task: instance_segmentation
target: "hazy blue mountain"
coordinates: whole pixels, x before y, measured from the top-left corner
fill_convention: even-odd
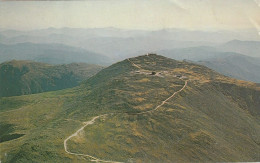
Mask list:
[[[149,32],[151,31],[137,30],[127,30],[110,27],[108,28],[68,28],[64,27],[66,28],[51,28],[35,30],[28,31],[8,30],[1,31],[1,34],[5,35],[7,37],[12,38],[10,37],[15,37],[23,35],[30,36],[39,36],[37,37],[48,36],[54,34],[71,36],[80,38],[82,37],[86,38],[101,37],[126,37],[139,36]]]
[[[3,62],[15,59],[18,60],[30,60],[47,63],[56,64],[60,64],[77,62],[81,62],[95,64],[107,65],[113,62],[112,61],[111,59],[107,57],[84,49],[78,48],[73,47],[60,44],[41,44],[25,43],[22,43],[18,44],[10,45],[0,44],[0,63]]]
[[[260,83],[260,58],[255,58],[247,56],[236,54],[238,55],[230,55],[223,57],[213,58],[206,60],[197,62],[197,63],[202,64],[214,70],[227,76],[243,80],[251,81],[255,82]]]
[[[245,41],[237,40],[233,40],[228,42],[224,44],[223,44],[218,47],[221,50],[226,51],[230,51],[239,53],[247,55],[254,57],[260,57],[260,41]]]
[[[173,49],[157,51],[157,53],[161,54],[170,58],[173,58],[177,60],[184,60],[184,59],[193,61],[197,61],[209,59],[217,57],[224,57],[224,56],[232,54],[232,52],[223,52],[219,50],[214,47],[204,46],[200,46],[198,47],[180,48]]]
[[[1,33],[0,35],[0,42],[5,42],[7,38],[3,35]]]
[[[50,28],[37,30],[25,31],[9,30],[1,31],[0,35],[2,34],[9,38],[23,35],[30,36],[35,36],[39,37],[48,36],[54,34],[65,35],[73,37],[82,38],[109,37],[129,38],[134,37],[153,37],[159,39],[175,40],[182,41],[189,41],[222,42],[228,41],[233,39],[246,40],[260,40],[256,33],[255,29],[251,29],[240,31],[210,31],[188,30],[183,29],[173,28],[158,30],[132,30],[120,29],[111,27],[109,28],[85,28],[87,29],[81,28]]]
[[[255,29],[251,29],[240,31],[231,31],[227,30],[215,31],[210,31],[190,30],[186,30],[173,28],[171,29],[166,29],[155,31],[151,34],[155,37],[157,37],[177,40],[182,41],[193,41],[198,42],[196,41],[207,42],[213,42],[217,43],[226,42],[234,39],[243,40],[255,40],[260,41],[260,39],[258,35],[258,33],[256,33]]]

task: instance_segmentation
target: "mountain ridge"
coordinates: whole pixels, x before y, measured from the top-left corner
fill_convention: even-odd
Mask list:
[[[69,88],[76,86],[82,81],[88,78],[103,68],[100,66],[81,63],[75,63],[64,65],[66,64],[60,65],[51,65],[49,64],[30,61],[21,61],[14,60],[0,64],[0,96],[13,96],[44,92],[58,90],[62,89]]]

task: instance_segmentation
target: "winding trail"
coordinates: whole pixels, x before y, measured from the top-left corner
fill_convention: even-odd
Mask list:
[[[182,89],[185,89],[186,85],[187,87],[188,81],[185,81],[185,83],[183,87],[179,90],[175,92],[169,97],[165,100],[163,101],[162,102],[162,103],[153,109],[151,110],[145,111],[138,113],[135,114],[142,114],[151,112],[156,110],[162,106],[169,100],[174,97],[174,96],[184,90]]]
[[[84,125],[74,133],[68,137],[64,140],[64,148],[65,152],[72,155],[81,156],[87,157],[91,159],[90,161],[97,162],[103,162],[118,163],[122,163],[120,162],[113,161],[103,160],[90,155],[77,153],[71,152],[68,150],[67,143],[67,141],[71,139],[71,138],[76,136],[82,131],[83,131],[84,128],[89,125],[94,124],[95,120],[101,117],[103,117],[108,115],[110,114],[102,114],[104,115],[100,115],[93,118],[90,121],[84,122]]]
[[[109,114],[105,114],[97,116],[91,119],[90,121],[84,122],[84,125],[74,133],[68,137],[64,140],[64,148],[65,152],[72,155],[79,156],[87,157],[91,159],[90,161],[95,162],[100,162],[117,163],[123,163],[121,162],[107,160],[103,160],[93,156],[87,154],[83,154],[71,152],[68,149],[67,145],[67,141],[74,137],[76,137],[80,132],[84,130],[84,128],[95,123],[95,120],[108,115],[112,115],[115,113],[111,113]],[[169,97],[163,101],[162,102],[161,104],[157,106],[153,109],[150,110],[137,113],[133,113],[136,114],[142,114],[149,113],[156,110],[165,104],[166,102],[185,89],[188,83],[187,79],[186,81],[185,79],[185,83],[183,87],[179,90],[175,92]],[[142,69],[142,68],[134,63],[128,59],[128,60],[133,66],[139,68],[137,69]],[[128,113],[117,113],[120,114],[130,114]]]

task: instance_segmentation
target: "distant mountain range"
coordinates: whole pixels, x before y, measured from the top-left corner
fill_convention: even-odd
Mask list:
[[[126,30],[114,28],[96,28],[91,29],[69,28],[62,28],[58,29],[54,28],[48,28],[48,29],[25,31],[10,30],[0,31],[0,43],[7,44],[14,44],[28,42],[39,44],[50,44],[55,43],[64,44],[70,46],[78,47],[104,55],[114,59],[119,60],[131,56],[135,56],[144,53],[167,49],[191,47],[196,46],[217,46],[223,43],[234,39],[243,40],[249,40],[260,41],[254,29],[250,29],[241,31],[193,31],[171,28],[173,29],[167,29],[151,31],[139,30]]]
[[[187,41],[193,41],[198,42],[196,41],[209,42],[225,42],[233,39],[244,40],[249,40],[260,41],[259,37],[258,37],[255,29],[246,29],[234,31],[225,30],[219,31],[212,31],[188,30],[176,28],[171,28],[159,30],[129,30],[110,27],[106,28],[68,28],[51,28],[35,30],[26,31],[12,30],[0,30],[0,34],[8,38],[17,38],[21,36],[38,37],[42,37],[42,38],[46,37],[55,36],[67,36],[73,38],[73,37],[80,38],[115,37],[120,38],[148,37],[152,37],[162,39],[172,40]]]
[[[0,97],[5,96],[11,96],[24,95],[57,90],[74,87],[78,85],[82,81],[87,79],[102,69],[101,66],[85,64],[86,63],[78,63],[58,65],[51,65],[43,63],[28,61],[20,61],[12,60],[14,61],[6,62],[0,64]]]

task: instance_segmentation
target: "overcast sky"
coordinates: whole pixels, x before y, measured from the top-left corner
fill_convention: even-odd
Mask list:
[[[59,28],[63,27],[86,28],[93,28],[112,27],[128,29],[136,29],[155,30],[165,28],[182,28],[194,30],[200,29],[203,30],[236,30],[241,29],[254,28],[260,31],[260,0],[88,0],[84,1],[11,1],[13,2],[0,1],[0,28],[4,28],[26,30],[52,27]]]

